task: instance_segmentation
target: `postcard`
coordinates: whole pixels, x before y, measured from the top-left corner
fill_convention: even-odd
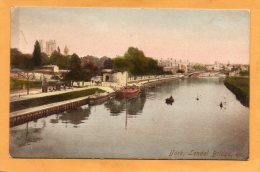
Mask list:
[[[250,12],[246,10],[223,10],[156,8],[103,8],[49,7],[13,7],[11,12],[10,87],[10,157],[15,158],[98,158],[121,159],[142,159],[249,160],[249,73]]]

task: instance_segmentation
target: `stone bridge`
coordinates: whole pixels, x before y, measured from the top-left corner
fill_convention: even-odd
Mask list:
[[[208,73],[208,76],[219,76],[219,74],[223,74],[221,72],[211,71],[193,71],[195,72],[188,73],[187,76],[189,77],[193,77],[193,76],[197,77],[201,75],[205,75],[205,77]]]

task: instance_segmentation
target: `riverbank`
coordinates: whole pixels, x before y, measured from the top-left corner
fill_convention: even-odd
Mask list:
[[[232,92],[236,95],[236,97],[244,106],[249,107],[249,77],[227,77],[224,81],[224,85]]]
[[[12,98],[10,104],[10,126],[18,125],[23,123],[29,121],[56,113],[59,113],[65,110],[73,109],[87,104],[90,105],[102,103],[114,97],[115,95],[115,90],[122,88],[123,87],[119,85],[114,88],[115,84],[102,83],[100,86],[87,86],[79,88],[73,88],[73,89],[54,92],[44,93],[40,93],[28,95],[24,95],[23,97],[16,98]],[[133,82],[131,84],[137,85],[141,88],[148,87],[155,84],[166,82],[173,79],[178,78],[175,76],[170,76],[168,77],[151,79]]]
[[[104,83],[103,87],[103,83],[99,86],[89,85],[86,83],[84,84],[88,85],[80,88],[69,89],[60,91],[44,93],[39,93],[31,94],[27,95],[11,96],[10,107],[10,111],[12,112],[24,109],[32,108],[33,107],[40,106],[57,102],[69,100],[91,95],[95,93],[100,93],[104,92],[113,93],[117,90],[121,89],[124,86],[118,85],[115,83],[109,83],[111,84]],[[166,76],[162,77],[160,76],[148,77],[144,77],[140,79],[133,80],[127,85],[135,85],[140,87],[140,89],[154,85],[159,83],[166,82],[173,79],[179,78],[181,76],[170,75],[172,76]],[[114,85],[116,84],[117,86]]]
[[[10,102],[10,112],[16,111],[20,110],[34,107],[48,104],[62,101],[69,100],[86,96],[92,95],[96,93],[101,93],[105,92],[104,90],[97,88],[85,88],[85,89],[77,91],[73,91],[57,94],[50,95],[46,94],[42,97],[34,97],[26,99],[14,101]],[[58,93],[57,91],[56,93]]]
[[[132,86],[133,85],[139,86],[141,89],[147,87],[152,86],[157,84],[166,82],[171,80],[181,78],[185,76],[181,75],[167,75],[169,76],[159,77],[149,77],[148,79],[148,77],[137,80],[132,81],[134,80],[128,82],[128,85]]]
[[[39,106],[35,107],[28,108],[16,111],[10,113],[10,127],[11,127],[27,122],[43,117],[45,117],[56,113],[60,113],[67,110],[76,109],[80,107],[81,106],[97,104],[101,103],[110,99],[114,97],[114,93],[104,92],[106,93],[96,93],[91,95],[78,98],[74,98],[74,99],[57,102]]]

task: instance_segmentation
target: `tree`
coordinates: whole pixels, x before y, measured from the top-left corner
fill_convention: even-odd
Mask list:
[[[13,48],[10,50],[11,66],[13,68],[17,68],[22,69],[28,71],[32,70],[34,67],[34,62],[31,54],[24,54],[20,52],[17,48]]]
[[[29,95],[30,87],[30,79],[34,78],[33,77],[33,76],[29,74],[31,70],[32,71],[34,68],[34,62],[31,54],[23,54],[19,57],[22,59],[22,63],[20,64],[20,68],[24,70],[26,74],[24,77],[25,77],[27,82],[26,81],[27,95]]]
[[[147,64],[146,73],[151,74],[156,74],[158,71],[158,62],[155,60],[151,58],[147,58]]]
[[[23,60],[22,57],[21,59],[22,53],[16,48],[11,48],[10,51],[10,55],[11,67],[14,68],[21,68],[20,66]]]
[[[106,69],[112,69],[113,67],[113,60],[109,58],[105,60],[104,63],[103,68]]]
[[[69,56],[65,56],[60,53],[57,52],[59,51],[54,51],[51,55],[50,59],[50,63],[54,65],[56,65],[61,69],[69,69],[69,63],[70,59]]]
[[[120,71],[124,71],[128,70],[128,65],[126,59],[123,57],[118,56],[113,59],[114,69]]]
[[[70,59],[69,67],[70,71],[65,77],[65,80],[70,81],[73,86],[73,84],[74,81],[82,81],[86,80],[87,76],[86,72],[81,69],[81,61],[77,54],[73,53]]]
[[[196,64],[192,67],[196,70],[205,70],[206,68],[204,65],[200,64]]]
[[[34,65],[32,56],[30,55],[32,54],[23,54],[22,56],[23,60],[22,69],[24,69],[24,70],[29,72],[30,71],[34,69]]]
[[[81,65],[81,61],[78,55],[74,53],[74,55],[73,53],[70,59],[69,69],[71,70],[76,69],[80,69]]]
[[[41,64],[41,50],[40,45],[38,41],[36,41],[34,46],[33,57],[34,65],[36,66],[40,66]]]
[[[137,48],[131,47],[130,46],[124,56],[128,62],[129,68],[128,68],[130,73],[134,75],[141,75],[145,74],[146,67],[147,63],[146,58],[143,52]]]
[[[15,67],[19,68],[18,65],[19,67],[19,62],[18,61],[22,54],[17,48],[11,48],[10,51],[10,55],[11,67]]]
[[[134,75],[161,74],[163,73],[163,71],[162,67],[158,66],[158,62],[152,58],[150,57],[146,57],[142,50],[137,49],[139,48],[129,47],[126,53],[121,57],[119,56],[114,58],[113,61],[113,66],[115,70],[123,71],[127,71]]]
[[[95,64],[91,61],[87,62],[86,64],[86,62],[82,65],[84,65],[83,68],[88,70],[90,74],[91,73],[93,75],[97,74],[98,72],[98,68],[96,64]]]
[[[50,64],[50,59],[46,53],[42,52],[41,55],[41,65],[46,65]]]

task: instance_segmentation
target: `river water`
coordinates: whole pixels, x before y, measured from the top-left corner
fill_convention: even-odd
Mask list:
[[[236,98],[234,94],[225,87],[222,80],[217,78],[210,78],[198,79],[193,79],[175,80],[146,90],[136,98],[129,100],[112,100],[102,104],[53,115],[11,128],[10,135],[10,154],[14,157],[71,158],[105,158],[172,159],[240,159],[244,160],[248,158],[249,140],[249,109],[241,104]],[[176,101],[171,105],[165,104],[165,99],[172,95]],[[224,107],[219,107],[221,101]],[[199,100],[195,100],[198,96]]]

